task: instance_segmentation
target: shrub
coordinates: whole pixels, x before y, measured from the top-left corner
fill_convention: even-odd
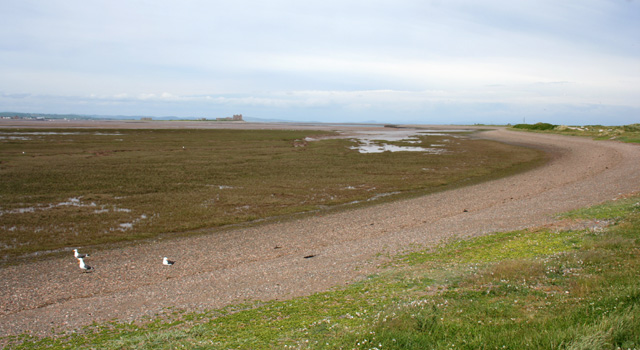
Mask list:
[[[531,130],[552,130],[558,125],[554,125],[549,123],[544,123],[538,122],[540,123],[532,124],[517,124],[513,126],[513,128]]]
[[[623,126],[624,131],[631,132],[640,132],[640,123],[635,123],[637,124],[631,124]]]

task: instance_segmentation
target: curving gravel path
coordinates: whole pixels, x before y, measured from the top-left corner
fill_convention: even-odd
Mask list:
[[[169,307],[191,310],[216,308],[249,299],[270,300],[306,295],[356,280],[372,272],[383,262],[385,253],[393,254],[418,246],[430,246],[452,236],[465,237],[554,223],[554,214],[598,203],[640,190],[640,147],[636,145],[553,135],[496,130],[481,133],[479,137],[542,148],[552,156],[546,165],[518,175],[422,197],[337,213],[323,213],[298,220],[230,230],[215,234],[161,241],[137,246],[96,252],[87,262],[97,268],[94,273],[81,273],[73,256],[0,268],[0,337],[27,332],[34,335],[50,335],[52,327],[62,330],[73,330],[91,323],[112,320],[129,321],[158,314]],[[169,268],[161,264],[163,255],[178,262]]]

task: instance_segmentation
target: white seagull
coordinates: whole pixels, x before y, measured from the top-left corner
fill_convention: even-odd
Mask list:
[[[88,257],[90,256],[87,254],[81,254],[77,251],[79,250],[77,249],[72,250],[74,251],[74,257],[78,259]]]
[[[174,264],[175,262],[170,260],[169,261],[167,257],[164,257],[163,260],[163,265],[170,266]]]
[[[94,268],[90,266],[85,264],[83,258],[78,258],[79,265],[80,269],[84,270],[84,272],[88,272],[94,270]]]

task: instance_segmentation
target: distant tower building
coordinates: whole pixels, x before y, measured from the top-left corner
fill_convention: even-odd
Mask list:
[[[241,121],[243,120],[242,115],[243,114],[235,114],[237,115],[233,115],[232,120],[235,121]]]

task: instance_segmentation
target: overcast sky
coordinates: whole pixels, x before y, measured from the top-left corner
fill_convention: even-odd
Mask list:
[[[444,124],[546,122],[575,125],[590,124],[620,125],[640,122],[640,0],[541,0],[533,1],[493,0],[333,0],[311,1],[287,0],[252,1],[162,0],[0,0],[0,111],[75,114],[167,116],[216,118],[240,113],[247,117],[303,121],[427,123]]]

